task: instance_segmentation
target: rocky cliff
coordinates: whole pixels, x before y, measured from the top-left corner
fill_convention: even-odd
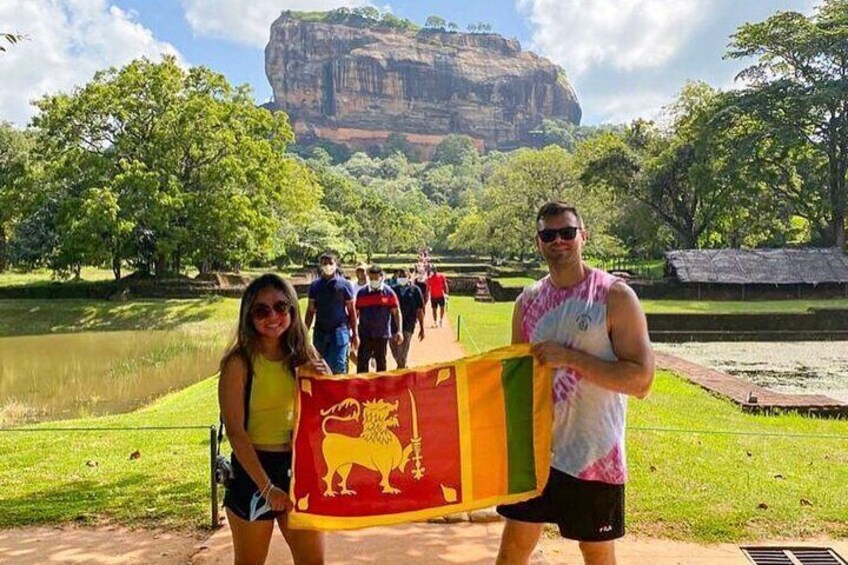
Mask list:
[[[543,118],[555,118],[579,124],[581,113],[580,105],[561,68],[532,53],[522,51],[518,42],[493,34],[468,34],[425,30],[415,31],[305,20],[286,11],[273,23],[266,51],[266,73],[275,94],[271,107],[288,112],[300,137],[314,137],[343,143],[358,149],[381,143],[393,132],[405,134],[409,142],[429,150],[447,134],[458,133],[474,137],[482,149],[509,148],[524,144]]]

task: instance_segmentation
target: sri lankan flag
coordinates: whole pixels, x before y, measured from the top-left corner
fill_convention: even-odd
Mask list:
[[[534,361],[527,345],[515,345],[457,361],[413,369],[353,376],[300,377],[299,381],[291,494],[295,507],[288,520],[292,527],[324,530],[349,529],[406,522],[524,500],[540,493],[548,480],[552,414],[551,372]]]

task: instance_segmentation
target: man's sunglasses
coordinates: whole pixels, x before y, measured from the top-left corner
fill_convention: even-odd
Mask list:
[[[563,241],[569,241],[574,239],[581,228],[577,227],[570,226],[562,228],[554,229],[551,228],[539,230],[537,233],[542,242],[549,243],[553,242],[558,234]]]
[[[275,313],[279,315],[289,314],[292,305],[286,301],[278,301],[271,305],[262,303],[254,305],[251,311],[252,317],[257,320],[264,320],[270,318]]]

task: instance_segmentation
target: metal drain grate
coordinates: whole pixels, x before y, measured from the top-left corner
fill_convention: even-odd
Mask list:
[[[832,549],[828,548],[804,547],[742,547],[740,548],[754,565],[848,565],[846,561]]]

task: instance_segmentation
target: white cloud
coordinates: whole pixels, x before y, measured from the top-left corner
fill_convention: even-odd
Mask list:
[[[277,19],[283,10],[306,11],[323,11],[345,6],[352,7],[368,5],[368,0],[284,0],[252,0],[248,2],[241,0],[182,0],[185,16],[193,31],[199,35],[223,38],[235,42],[255,47],[264,48],[268,41],[271,24]]]
[[[662,66],[677,52],[711,1],[706,0],[576,0],[518,0],[518,9],[527,14],[534,29],[533,44],[554,60],[568,61],[569,74],[579,76],[593,66],[608,65],[624,70]]]
[[[748,2],[737,0],[515,0],[519,11],[527,17],[532,29],[531,48],[565,68],[579,95],[585,123],[626,122],[638,117],[656,118],[662,108],[672,102],[687,80],[703,80],[717,88],[732,88],[736,74],[747,64],[743,61],[722,60],[731,34],[744,22],[762,21],[780,10],[795,10],[808,13],[819,0],[771,0],[767,2]]]
[[[133,15],[102,0],[3,0],[0,4],[1,31],[21,33],[28,37],[25,41],[8,47],[6,53],[0,53],[0,74],[2,81],[0,92],[0,119],[24,126],[37,110],[29,102],[44,95],[69,90],[90,80],[96,71],[112,66],[121,66],[142,55],[156,60],[163,54],[180,55],[172,45],[156,40],[151,31],[132,19]]]

